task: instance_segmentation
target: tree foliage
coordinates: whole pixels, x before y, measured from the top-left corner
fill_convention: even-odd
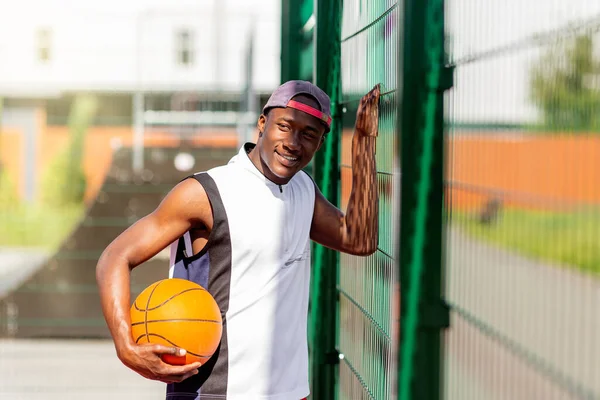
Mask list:
[[[86,133],[95,115],[97,108],[97,101],[95,97],[88,95],[79,95],[74,100],[69,117],[69,142],[67,146],[53,161],[42,177],[42,203],[53,206],[65,206],[83,203],[86,186],[86,179],[83,168],[82,161]]]
[[[15,183],[12,180],[3,164],[2,160],[0,158],[0,207],[5,209],[10,207],[14,207],[18,203],[18,199],[16,187]],[[3,99],[4,98],[0,97],[0,151],[2,148],[2,125],[3,103]]]
[[[532,101],[538,106],[543,116],[544,124],[546,129],[568,131],[600,131],[600,60],[595,56],[593,36],[589,35],[578,35],[568,40],[562,40],[541,56],[531,71],[531,83],[530,92]]]

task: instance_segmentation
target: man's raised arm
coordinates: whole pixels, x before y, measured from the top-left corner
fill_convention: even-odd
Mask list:
[[[378,243],[378,190],[376,176],[375,154],[378,131],[378,109],[380,93],[380,88],[378,84],[361,99],[357,112],[356,124],[352,142],[352,188],[346,214],[330,203],[317,188],[314,213],[311,234],[313,240],[325,246],[341,252],[357,255],[370,255],[376,251]]]

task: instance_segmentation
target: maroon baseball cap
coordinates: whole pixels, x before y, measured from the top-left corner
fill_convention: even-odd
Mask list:
[[[268,109],[276,107],[283,108],[293,108],[307,113],[321,120],[329,132],[332,121],[330,99],[326,93],[318,87],[310,82],[299,80],[291,80],[278,87],[272,94],[263,109],[264,114]],[[294,97],[301,94],[310,95],[319,105],[318,109],[302,103],[293,100]]]

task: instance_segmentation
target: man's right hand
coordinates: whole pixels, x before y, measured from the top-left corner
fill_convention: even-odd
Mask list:
[[[132,346],[118,354],[120,360],[128,367],[142,376],[148,379],[161,381],[167,383],[181,382],[198,373],[198,369],[202,364],[199,362],[180,366],[176,366],[165,363],[160,356],[164,355],[185,356],[185,350],[174,347],[169,347],[156,344],[142,344]]]
[[[131,270],[149,260],[195,226],[213,227],[212,211],[208,197],[202,186],[194,179],[186,179],[169,192],[154,211],[136,222],[117,237],[103,252],[98,261],[96,269],[96,280],[98,285],[103,314],[115,344],[119,359],[128,367],[146,378],[166,382],[180,382],[195,374],[200,363],[174,366],[164,362],[160,357],[165,354],[176,355],[181,354],[175,346],[162,346],[150,344],[136,345],[132,339],[130,310],[131,304]]]

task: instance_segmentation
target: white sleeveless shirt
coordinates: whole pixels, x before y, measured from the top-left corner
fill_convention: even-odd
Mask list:
[[[200,369],[200,373],[180,384],[168,385],[167,399],[191,399],[298,400],[309,395],[307,329],[311,254],[310,249],[310,235],[315,199],[315,186],[311,178],[303,171],[298,172],[286,185],[278,185],[268,180],[252,163],[247,154],[254,145],[246,143],[228,164],[193,176],[203,185],[211,203],[215,223],[206,246],[200,253],[192,256],[191,243],[187,234],[172,245],[170,276],[193,280],[209,290],[221,308],[224,322],[223,338],[217,354]]]

